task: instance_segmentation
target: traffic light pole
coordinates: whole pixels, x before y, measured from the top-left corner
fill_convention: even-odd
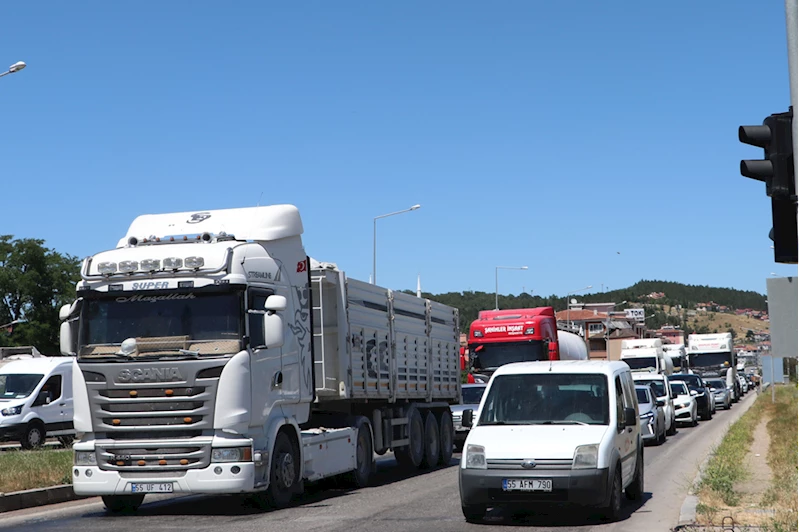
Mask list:
[[[791,105],[795,111],[799,111],[799,105],[797,102],[797,75],[799,75],[797,68],[797,0],[785,0],[786,28],[788,52],[789,71],[790,93]],[[793,141],[793,154],[798,153],[797,146],[799,139],[799,134],[797,134],[797,119],[794,117],[792,125]],[[799,173],[794,167],[794,178],[796,186],[795,190],[799,191]]]

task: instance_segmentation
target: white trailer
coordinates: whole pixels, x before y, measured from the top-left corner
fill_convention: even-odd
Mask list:
[[[374,455],[392,450],[402,468],[416,468],[450,463],[453,446],[453,428],[449,406],[460,402],[459,317],[455,308],[347,278],[334,264],[316,262],[307,257],[300,238],[303,230],[298,210],[290,205],[139,216],[117,247],[84,260],[77,302],[62,308],[61,350],[74,356],[75,426],[80,439],[75,445],[74,490],[81,495],[100,495],[111,512],[139,507],[146,493],[251,494],[257,501],[281,508],[303,489],[303,482],[348,473],[358,487],[367,484],[374,467]]]
[[[663,346],[664,354],[671,359],[674,370],[678,372],[686,365],[686,350],[684,345],[680,344],[664,344]]]
[[[670,375],[674,373],[674,368],[671,357],[665,355],[662,340],[658,339],[630,339],[626,340],[622,340],[620,360],[628,364],[633,372],[646,372]]]

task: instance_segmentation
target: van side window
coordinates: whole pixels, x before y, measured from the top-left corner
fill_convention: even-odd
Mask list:
[[[52,402],[61,397],[62,391],[62,375],[53,375],[46,381],[39,394],[39,400],[42,404],[46,404]]]
[[[616,408],[617,412],[617,423],[624,419],[624,405],[623,390],[621,381],[618,375],[615,378]]]
[[[623,383],[624,406],[630,408],[636,408],[636,404],[637,398],[634,398],[634,394],[633,391],[634,387],[630,373],[621,373],[622,384]]]
[[[274,294],[274,291],[266,289],[254,288],[248,291],[248,311],[249,344],[252,349],[265,346],[264,315],[266,314],[265,307],[266,300],[269,296]]]

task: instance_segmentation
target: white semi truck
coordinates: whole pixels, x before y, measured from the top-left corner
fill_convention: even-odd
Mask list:
[[[333,264],[315,262],[307,256],[300,237],[304,229],[296,206],[274,206],[139,216],[116,248],[84,260],[75,303],[61,308],[61,351],[74,357],[74,425],[80,440],[74,444],[73,490],[79,495],[101,495],[110,512],[138,508],[147,493],[249,494],[258,502],[281,508],[303,489],[303,483],[348,473],[355,485],[366,485],[374,469],[374,455],[393,451],[401,467],[412,469],[450,463],[453,447],[453,428],[449,405],[460,403],[459,316],[455,308],[348,278]]]
[[[733,402],[738,402],[742,394],[741,387],[737,377],[736,360],[733,338],[731,333],[718,333],[716,334],[690,334],[688,338],[687,355],[688,367],[690,371],[704,378],[721,378],[726,380],[727,385],[733,392]]]

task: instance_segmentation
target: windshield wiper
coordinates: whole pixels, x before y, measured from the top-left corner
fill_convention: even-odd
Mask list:
[[[493,421],[489,422],[481,423],[479,424],[483,426],[492,425],[506,425],[506,422],[504,421]]]
[[[552,424],[556,425],[561,424],[575,424],[583,426],[588,426],[589,424],[584,422],[573,420],[549,420],[551,421],[546,421],[541,424]]]

